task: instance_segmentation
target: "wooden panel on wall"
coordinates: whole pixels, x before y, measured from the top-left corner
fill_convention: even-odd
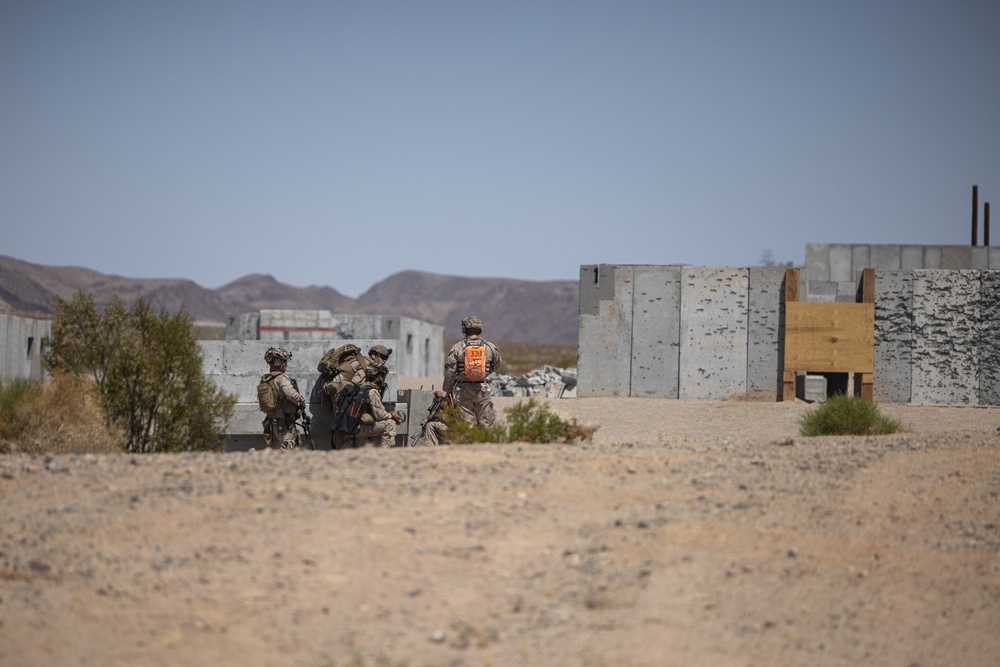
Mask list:
[[[842,303],[796,302],[786,302],[785,337],[785,371],[872,373],[874,364],[874,303]]]

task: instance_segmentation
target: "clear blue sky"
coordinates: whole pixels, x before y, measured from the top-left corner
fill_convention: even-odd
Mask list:
[[[1000,202],[1000,1],[978,1],[558,1],[348,2],[3,0],[0,14],[0,254],[47,265],[72,265],[130,277],[183,277],[212,288],[259,271],[292,285],[329,285],[352,297],[399,270],[416,269],[452,275],[577,280],[580,264],[614,263],[752,266],[770,248],[776,260],[802,263],[807,242],[970,244],[971,185],[978,184],[980,201]],[[1000,219],[992,235],[1000,246]]]

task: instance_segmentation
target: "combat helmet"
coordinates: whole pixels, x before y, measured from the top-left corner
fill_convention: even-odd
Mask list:
[[[376,354],[380,356],[383,360],[387,360],[392,353],[393,352],[392,348],[388,348],[385,346],[378,344],[371,346],[368,352],[368,355]]]
[[[482,333],[483,327],[483,322],[479,317],[473,316],[468,316],[462,320],[461,326],[463,335],[466,335],[470,333]]]
[[[283,361],[287,363],[293,355],[290,352],[280,347],[272,347],[267,349],[264,355],[265,362],[272,364],[276,361]]]

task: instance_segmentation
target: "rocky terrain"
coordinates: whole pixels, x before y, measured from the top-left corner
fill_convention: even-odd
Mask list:
[[[801,438],[794,435],[806,404],[624,399],[543,399],[558,415],[599,427],[592,442],[572,445],[502,445],[325,452],[0,457],[0,664],[26,667],[55,665],[494,666],[784,665],[991,666],[1000,652],[1000,408],[887,406],[911,431],[895,436]],[[497,399],[500,411],[518,399]]]

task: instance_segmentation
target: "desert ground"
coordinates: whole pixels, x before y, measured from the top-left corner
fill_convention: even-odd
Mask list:
[[[594,398],[545,400],[556,414],[598,427],[591,442],[216,454],[0,456],[0,664],[20,667],[61,665],[476,666],[832,665],[906,667],[1000,665],[1000,408],[883,405],[883,411],[902,420],[909,432],[892,436],[800,438],[796,434],[805,403]],[[500,413],[517,399],[496,399]]]

